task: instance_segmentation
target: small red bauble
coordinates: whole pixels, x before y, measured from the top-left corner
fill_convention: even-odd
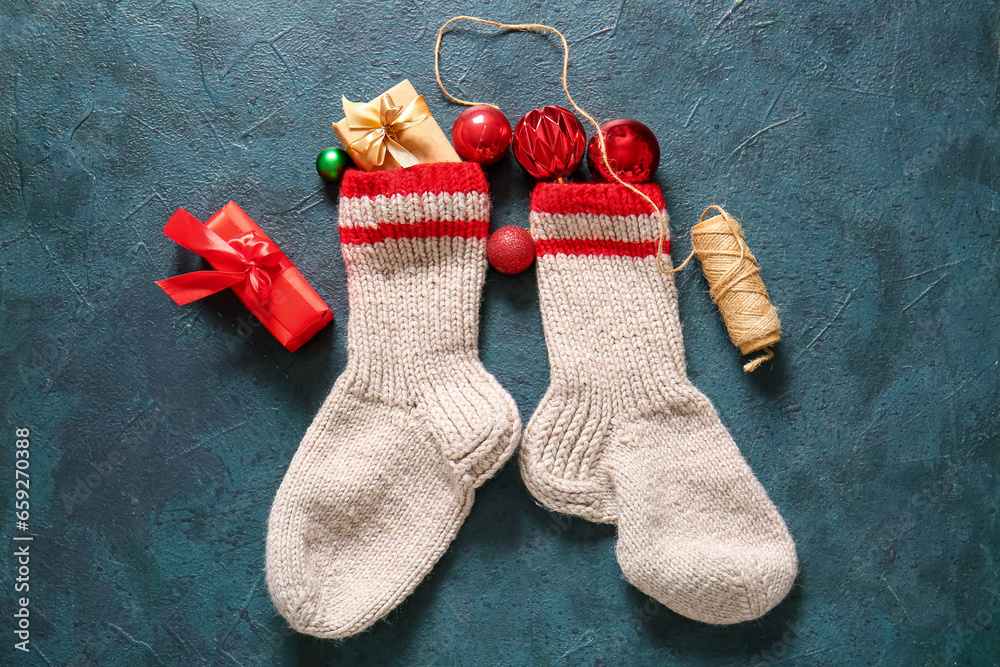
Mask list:
[[[616,174],[626,183],[644,183],[650,181],[658,168],[660,157],[660,147],[653,133],[646,125],[634,120],[624,119],[607,122],[601,127],[607,149],[608,161]],[[588,146],[588,165],[595,179],[613,180],[600,156],[600,147],[596,133],[591,139]]]
[[[509,225],[498,229],[490,235],[487,246],[487,254],[490,264],[501,273],[508,274],[518,274],[530,267],[536,256],[535,244],[528,230],[519,226]]]
[[[462,112],[455,121],[452,131],[452,141],[456,151],[463,159],[485,165],[493,164],[502,158],[511,142],[512,131],[509,121],[499,110],[487,105],[476,105]]]
[[[575,171],[586,149],[586,135],[577,117],[567,109],[555,105],[529,111],[516,125],[513,135],[513,152],[517,160],[528,173],[540,180],[562,179]]]

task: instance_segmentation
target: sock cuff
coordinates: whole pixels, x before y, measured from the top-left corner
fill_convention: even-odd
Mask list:
[[[339,227],[342,243],[346,245],[379,243],[391,239],[450,237],[486,239],[489,227],[489,198],[487,181],[480,165],[473,163],[434,163],[416,165],[409,168],[370,172],[350,169],[344,176],[340,193]]]
[[[649,213],[650,209],[647,202],[630,190],[618,183],[539,183],[532,193],[531,204],[532,211],[537,211],[558,214],[584,213],[617,216],[624,216]],[[660,187],[654,183],[635,184],[637,189],[650,198],[662,210],[665,206]]]
[[[532,195],[530,221],[539,256],[559,254],[643,257],[656,254],[660,235],[660,223],[647,201],[618,183],[546,183],[537,185]],[[652,200],[666,218],[666,212],[662,193],[658,185],[649,183],[635,186]],[[669,238],[664,241],[663,252],[669,253]]]
[[[379,171],[365,171],[358,169],[347,170],[343,176],[340,192],[341,197],[375,197],[379,195],[450,192],[455,193],[488,192],[488,185],[482,168],[478,163],[466,162],[420,163],[408,168],[397,168]]]

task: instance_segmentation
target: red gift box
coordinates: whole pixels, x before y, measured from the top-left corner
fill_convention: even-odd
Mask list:
[[[164,234],[179,244],[205,258],[216,270],[189,273],[156,282],[179,306],[228,288],[232,288],[239,298],[269,331],[291,352],[296,350],[334,318],[333,313],[299,271],[277,246],[239,206],[230,202],[203,224],[183,209],[178,209],[164,228]]]

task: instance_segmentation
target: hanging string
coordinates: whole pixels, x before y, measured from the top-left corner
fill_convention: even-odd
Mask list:
[[[434,63],[437,82],[444,95],[457,104],[471,106],[484,103],[468,101],[457,98],[448,92],[441,78],[439,62],[443,35],[449,25],[457,21],[467,21],[494,26],[508,30],[541,33],[548,31],[560,37],[563,49],[563,62],[561,79],[564,92],[573,109],[587,120],[594,126],[599,145],[601,158],[608,174],[617,182],[637,195],[648,203],[659,224],[659,237],[657,245],[656,260],[658,269],[663,273],[672,273],[677,270],[665,270],[661,262],[664,244],[668,236],[667,219],[665,214],[651,198],[634,186],[621,179],[609,163],[604,136],[597,121],[583,110],[575,101],[569,91],[568,84],[569,46],[563,34],[555,28],[541,24],[508,24],[467,16],[456,16],[445,22],[439,30],[435,44]],[[485,104],[494,108],[499,108],[492,104]]]

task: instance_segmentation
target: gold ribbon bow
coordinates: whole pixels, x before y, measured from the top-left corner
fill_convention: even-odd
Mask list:
[[[343,96],[342,102],[349,128],[353,130],[369,130],[361,137],[351,142],[349,148],[365,157],[368,162],[377,166],[383,165],[387,151],[401,167],[409,167],[418,164],[419,160],[399,142],[398,134],[402,131],[415,126],[431,116],[423,95],[419,95],[403,108],[395,104],[387,92],[371,103],[351,103]]]

